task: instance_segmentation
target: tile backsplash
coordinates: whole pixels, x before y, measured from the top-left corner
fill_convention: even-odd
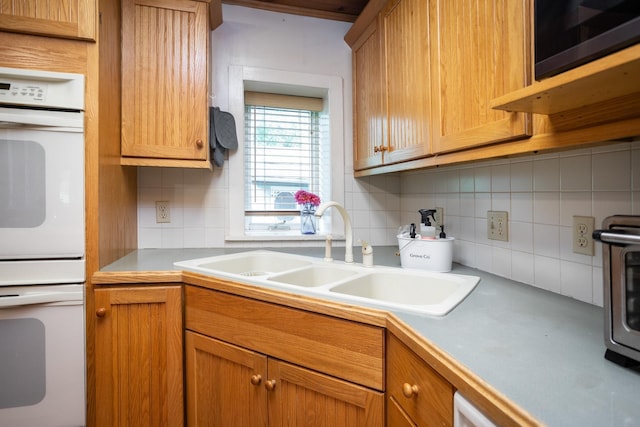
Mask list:
[[[595,148],[496,160],[389,175],[354,178],[351,173],[345,176],[345,204],[354,225],[354,243],[363,238],[373,245],[397,245],[396,232],[402,224],[419,223],[418,208],[444,207],[445,232],[456,238],[454,261],[596,305],[602,305],[602,250],[597,242],[594,257],[573,253],[571,236],[573,215],[594,216],[598,228],[604,218],[613,214],[640,214],[640,139],[632,142],[614,142]],[[225,242],[226,193],[232,189],[225,169],[216,168],[212,171],[159,168],[139,168],[138,234],[140,248],[252,246],[273,246],[277,243],[243,242]],[[508,211],[509,242],[495,241],[487,239],[487,214],[489,210]],[[170,200],[171,223],[158,225],[155,221],[155,200]],[[278,244],[283,246],[292,245],[290,241]],[[322,245],[322,241],[305,244]]]

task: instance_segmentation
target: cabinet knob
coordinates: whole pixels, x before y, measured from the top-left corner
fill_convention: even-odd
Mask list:
[[[96,310],[96,316],[100,318],[105,317],[106,313],[106,308],[102,307]]]
[[[252,385],[256,385],[256,386],[260,384],[262,379],[261,375],[257,374],[255,374],[251,376],[251,380],[250,380]]]
[[[404,383],[402,388],[402,392],[405,397],[410,398],[419,394],[419,389],[417,385],[411,385],[407,383]]]
[[[204,145],[204,143],[202,139],[197,139],[195,143],[197,148],[200,149],[202,149]]]
[[[275,389],[276,385],[276,380],[267,380],[265,383],[265,387],[268,391],[272,391]]]

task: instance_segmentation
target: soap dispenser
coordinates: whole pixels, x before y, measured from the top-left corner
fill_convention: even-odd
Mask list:
[[[419,212],[421,215],[421,219],[420,234],[423,239],[436,239],[436,229],[431,223],[429,216],[435,221],[434,214],[435,216],[435,209],[420,209]]]
[[[365,241],[362,241],[362,249],[363,265],[366,267],[373,267],[373,249],[369,243]]]

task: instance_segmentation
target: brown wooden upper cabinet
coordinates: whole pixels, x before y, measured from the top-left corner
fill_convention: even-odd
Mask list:
[[[209,3],[190,0],[122,0],[122,116],[121,163],[127,165],[194,167],[209,168],[208,127],[208,117]]]
[[[531,134],[530,114],[492,110],[489,104],[492,99],[523,87],[529,82],[529,0],[371,0],[345,38],[353,49],[354,167],[356,171],[428,157],[433,155],[526,137]]]
[[[530,82],[529,56],[529,17],[528,0],[441,0],[430,2],[431,18],[437,25],[432,25],[431,36],[431,59],[433,82],[433,153],[440,153],[526,137],[532,133],[531,114],[493,110],[490,105],[492,99],[522,88]]]
[[[428,45],[428,3],[422,0],[392,0],[357,39],[353,45],[354,169],[360,170],[381,165],[395,163],[425,156],[430,152],[429,134],[430,92]]]
[[[0,30],[22,33],[94,41],[96,37],[97,0],[2,0],[0,4]]]

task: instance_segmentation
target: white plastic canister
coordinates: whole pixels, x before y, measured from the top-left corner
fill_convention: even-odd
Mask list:
[[[423,239],[418,235],[412,239],[407,233],[397,235],[401,262],[401,266],[405,268],[414,268],[437,272],[448,272],[452,270],[453,250],[453,243],[455,238],[451,237],[432,239]]]

